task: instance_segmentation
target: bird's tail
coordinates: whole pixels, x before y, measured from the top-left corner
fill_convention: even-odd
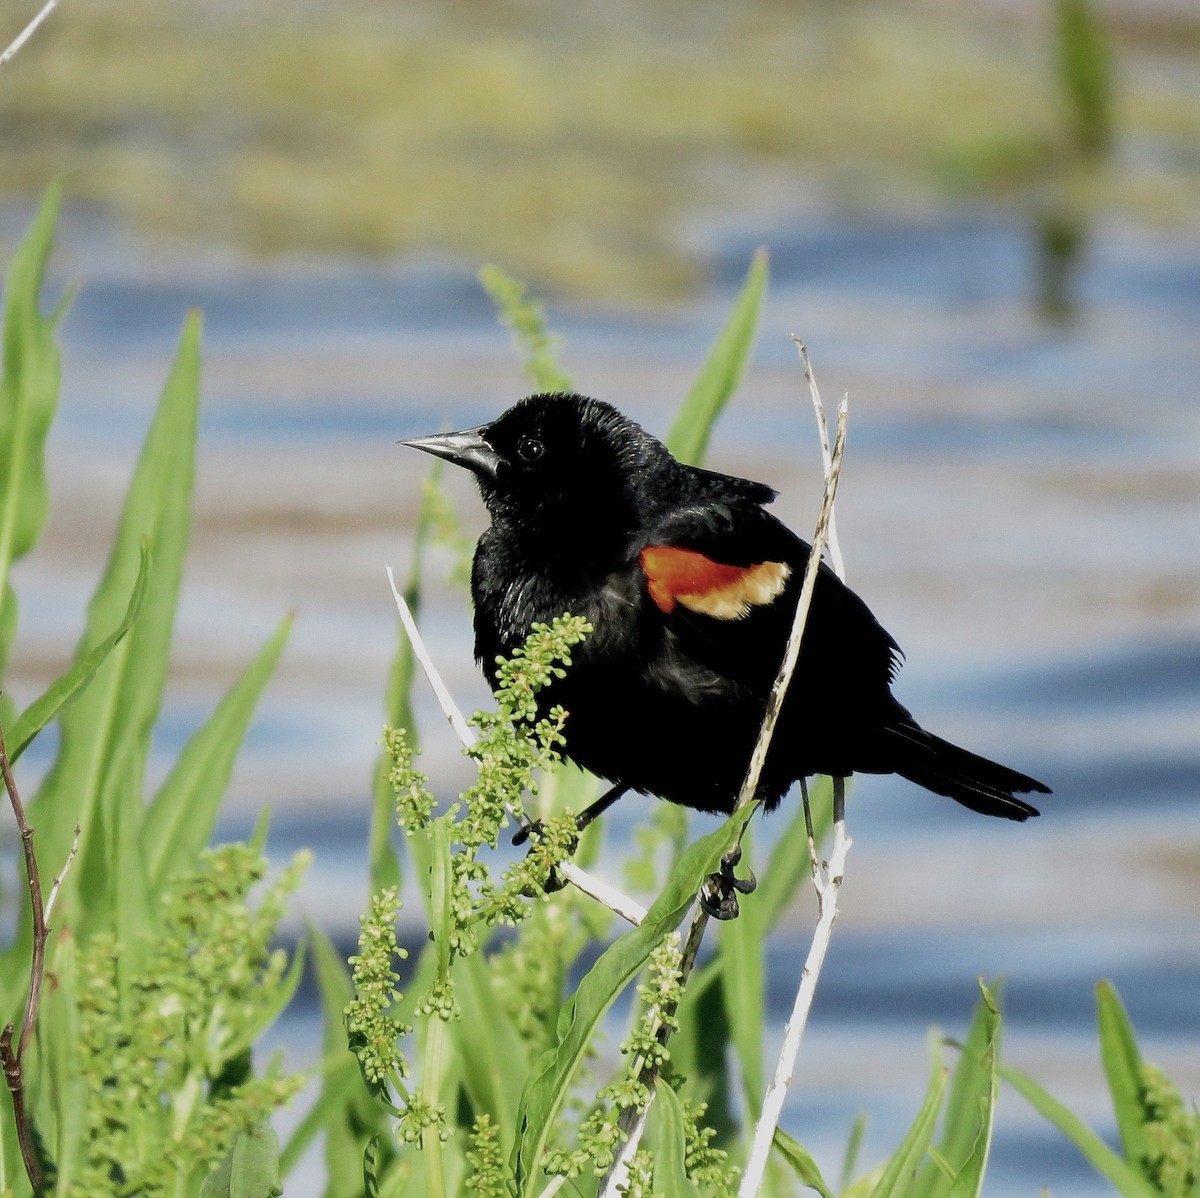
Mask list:
[[[926,731],[914,723],[905,722],[887,728],[892,741],[894,770],[907,779],[935,793],[948,796],[975,812],[1020,821],[1039,814],[1037,809],[1015,795],[1029,792],[1050,793],[1050,788],[1038,780],[961,748]]]

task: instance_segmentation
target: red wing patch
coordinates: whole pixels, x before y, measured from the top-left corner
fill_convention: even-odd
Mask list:
[[[747,615],[752,607],[772,602],[783,590],[791,571],[787,563],[767,562],[744,566],[731,566],[717,562],[695,551],[669,546],[648,546],[640,552],[640,561],[647,580],[650,597],[664,614],[669,613],[679,604],[692,611],[720,619],[738,619]]]

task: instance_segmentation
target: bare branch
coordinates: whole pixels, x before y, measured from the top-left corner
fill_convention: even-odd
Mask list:
[[[737,1198],[756,1198],[764,1176],[767,1160],[781,1114],[837,914],[837,901],[851,842],[845,826],[845,778],[834,776],[834,839],[829,864],[822,864],[817,855],[807,787],[801,782],[813,883],[818,897],[818,920],[802,973],[792,1013],[785,1028],[784,1039],[771,1083],[766,1092]],[[839,406],[837,430],[832,454],[827,453],[826,421],[805,345],[794,337],[799,348],[821,431],[827,478],[826,494],[829,523],[831,557],[838,577],[844,580],[844,568],[833,541],[831,480],[835,483],[844,446],[847,398]],[[818,545],[814,538],[813,557],[819,555]]]
[[[62,884],[79,852],[81,837],[80,825],[76,824],[73,836],[72,845],[67,858],[60,872],[53,880],[45,903],[44,918],[48,926],[55,902]]]
[[[475,744],[476,736],[455,702],[430,655],[408,606],[398,589],[391,568],[385,567],[386,572],[402,624],[412,646],[415,655],[431,685],[440,707],[464,747]],[[563,878],[634,926],[640,924],[646,916],[645,908],[607,883],[595,878],[569,860],[556,867]],[[529,818],[506,805],[509,814],[523,827],[529,826]]]
[[[848,404],[844,399],[839,406],[838,422],[823,499],[814,534],[795,615],[787,643],[783,660],[771,691],[757,741],[735,810],[753,800],[782,708],[785,696],[796,666],[828,533],[844,450]]]
[[[837,898],[843,878],[847,854],[852,842],[846,831],[844,811],[845,778],[834,777],[834,835],[832,852],[827,866],[814,871],[814,883],[818,896],[818,921],[804,966],[792,1013],[785,1027],[783,1044],[772,1080],[765,1095],[750,1154],[742,1178],[738,1198],[755,1198],[761,1185],[775,1131],[778,1125],[801,1042],[837,914]]]
[[[0,55],[0,67],[16,55],[50,13],[57,5],[58,0],[49,0],[41,10],[9,46]]]
[[[828,481],[832,464],[827,420],[806,345],[800,337],[792,333],[791,338],[798,348],[818,425],[824,474]],[[831,564],[839,579],[845,582],[845,573],[836,526],[836,513],[831,509],[829,521],[828,544]]]
[[[45,949],[48,936],[42,891],[34,843],[34,831],[30,826],[11,768],[3,733],[0,726],[0,770],[22,840],[32,913],[33,946],[29,987],[19,1039],[15,1050],[12,1043],[15,1030],[12,1024],[7,1025],[0,1034],[0,1059],[13,1103],[17,1135],[27,1175],[35,1193],[42,1187],[42,1174],[24,1104],[24,1062],[26,1051],[36,1025],[45,968]]]

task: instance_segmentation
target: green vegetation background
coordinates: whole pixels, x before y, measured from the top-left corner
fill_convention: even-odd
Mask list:
[[[665,0],[588,5],[498,0],[315,3],[181,4],[165,0],[93,0],[56,13],[38,33],[39,45],[10,63],[0,94],[0,195],[28,198],[55,172],[72,170],[72,194],[97,201],[144,233],[173,234],[268,254],[301,251],[385,255],[416,250],[447,251],[466,261],[498,259],[528,279],[595,300],[668,299],[698,281],[694,218],[754,217],[823,206],[871,212],[920,211],[972,199],[1004,204],[1023,214],[1062,209],[1200,229],[1200,15],[1116,5],[1107,23],[1119,69],[1114,88],[1084,35],[1062,39],[1061,29],[1090,19],[1083,0],[1003,5],[855,0]],[[1121,130],[1119,153],[1106,154],[1113,128]]]

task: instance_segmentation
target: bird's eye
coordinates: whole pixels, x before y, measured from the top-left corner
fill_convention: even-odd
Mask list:
[[[528,463],[534,462],[541,458],[545,451],[543,443],[538,438],[526,436],[521,438],[517,445],[517,454],[522,461]]]

